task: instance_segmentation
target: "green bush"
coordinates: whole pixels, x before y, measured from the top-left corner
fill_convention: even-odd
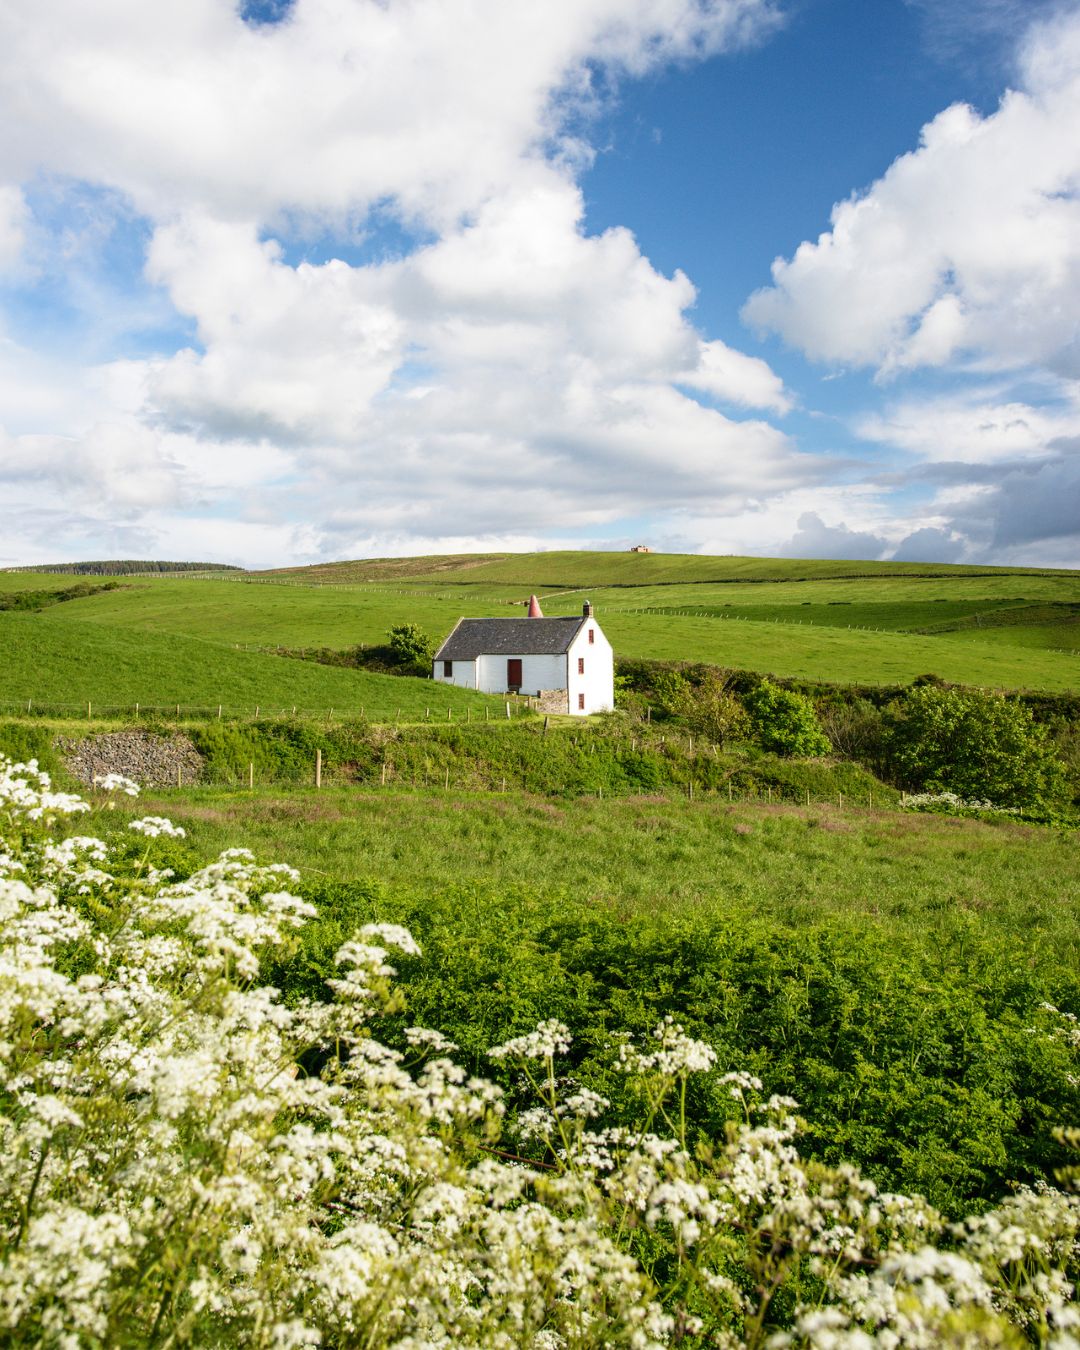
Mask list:
[[[809,757],[827,754],[831,747],[818,722],[813,703],[804,695],[780,687],[765,678],[746,697],[746,703],[754,733],[764,749],[783,755]]]
[[[996,694],[939,687],[928,683],[910,689],[891,718],[886,745],[897,780],[906,787],[931,791],[951,791],[964,798],[986,800],[1002,807],[1048,808],[1063,797],[1064,768],[1054,754],[1046,728],[1036,724],[1030,712],[1018,702]]]
[[[685,681],[674,701],[674,711],[693,733],[706,737],[717,745],[744,738],[749,732],[750,722],[744,705],[732,690],[729,681],[719,671],[710,671],[696,688]]]
[[[432,662],[436,648],[432,639],[416,624],[411,622],[393,626],[388,633],[388,647],[395,665],[410,673],[430,675]]]

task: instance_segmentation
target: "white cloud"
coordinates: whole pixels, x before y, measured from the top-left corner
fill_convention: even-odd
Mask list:
[[[907,451],[923,460],[975,465],[1052,455],[1057,439],[1080,434],[1080,397],[1064,404],[1037,406],[1017,400],[998,401],[986,396],[994,391],[981,390],[975,393],[956,394],[929,399],[910,398],[889,404],[883,411],[868,414],[855,421],[854,430],[859,437]]]
[[[46,12],[32,0],[13,0],[0,11],[0,118],[21,130],[0,152],[0,172],[21,180],[40,167],[108,184],[130,194],[142,210],[159,217],[197,205],[224,218],[268,220],[284,209],[342,217],[392,197],[405,212],[444,224],[483,202],[562,133],[557,101],[595,98],[591,70],[638,75],[670,60],[697,57],[755,40],[777,23],[772,0],[522,0],[298,0],[285,23],[255,28],[242,22],[236,0],[191,0],[163,7],[136,0],[53,0]]]
[[[327,537],[360,539],[376,529],[429,536],[583,527],[695,495],[716,502],[785,488],[818,476],[818,467],[764,421],[734,421],[682,394],[675,385],[697,381],[743,406],[788,406],[782,384],[765,363],[702,340],[684,316],[696,293],[682,273],[669,278],[655,271],[622,228],[587,237],[579,190],[551,171],[487,203],[474,220],[404,259],[366,266],[287,266],[274,242],[259,242],[254,225],[224,224],[193,215],[157,231],[150,252],[150,273],[196,321],[204,352],[189,350],[143,366],[144,416],[212,438],[271,439],[292,447],[314,512],[329,513]]]
[[[739,408],[786,412],[792,399],[767,363],[703,338],[686,317],[696,295],[687,277],[657,272],[624,228],[587,236],[575,171],[589,159],[579,117],[620,78],[759,39],[778,23],[774,0],[554,0],[541,7],[513,0],[298,0],[284,24],[245,26],[232,0],[202,0],[151,11],[139,0],[57,1],[47,20],[26,0],[0,14],[0,114],[23,129],[0,149],[0,174],[73,174],[94,185],[95,210],[143,211],[153,226],[146,267],[148,311],[162,293],[195,325],[196,341],[171,355],[122,359],[77,374],[76,387],[92,394],[82,426],[62,396],[14,400],[9,475],[87,513],[141,514],[144,529],[161,532],[170,507],[194,516],[214,501],[222,521],[293,522],[285,532],[258,534],[296,548],[347,551],[373,538],[539,538],[539,532],[589,528],[687,498],[728,504],[816,479],[821,470],[764,420],[736,421],[686,395],[687,387]],[[367,264],[290,265],[283,244],[315,228],[348,244],[372,207],[424,230],[431,241],[403,257]],[[255,485],[241,495],[232,464],[244,464]]]
[[[942,366],[966,357],[998,370],[1039,364],[1065,376],[1080,377],[1080,342],[1075,315],[1080,311],[1080,14],[1072,12],[1034,28],[1024,49],[1018,89],[1007,93],[996,113],[984,118],[965,105],[950,106],[923,129],[920,148],[899,158],[867,192],[834,206],[831,230],[773,265],[773,285],[752,295],[743,315],[758,330],[775,332],[815,360],[877,367],[884,375],[919,366]]]
[[[793,401],[782,381],[763,359],[748,356],[716,340],[701,343],[697,368],[680,376],[680,383],[702,390],[720,399],[748,407],[760,408],[783,414],[792,409]]]
[[[18,186],[0,183],[0,273],[11,270],[20,260],[23,250],[29,213],[22,191]]]

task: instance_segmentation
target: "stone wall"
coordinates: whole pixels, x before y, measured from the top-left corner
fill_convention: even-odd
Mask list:
[[[79,739],[57,736],[56,746],[73,776],[87,787],[92,786],[95,778],[111,773],[118,773],[133,780],[141,786],[176,786],[178,779],[185,785],[197,782],[202,771],[202,760],[191,741],[181,733],[166,737],[137,730],[101,734]]]
[[[568,702],[568,692],[565,688],[560,690],[541,690],[532,701],[532,706],[536,711],[549,714],[567,714],[569,709]]]

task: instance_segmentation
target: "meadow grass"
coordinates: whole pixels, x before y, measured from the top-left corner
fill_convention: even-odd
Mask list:
[[[556,899],[568,894],[631,918],[638,909],[659,907],[691,915],[734,904],[796,926],[837,914],[853,916],[905,943],[933,943],[961,917],[1022,938],[1026,962],[1080,971],[1080,855],[1071,833],[1016,822],[996,823],[816,802],[813,806],[677,799],[655,794],[600,799],[589,797],[554,802],[534,795],[334,787],[318,793],[308,789],[243,791],[197,788],[144,793],[137,803],[120,802],[118,820],[127,812],[162,813],[192,827],[192,845],[203,862],[234,843],[285,854],[296,865],[338,881],[376,877],[383,886],[439,888],[465,883],[499,889],[525,884]]]
[[[319,908],[298,952],[267,972],[284,996],[324,991],[336,947],[364,921],[404,922],[420,940],[424,957],[397,962],[406,1004],[399,1025],[431,1025],[458,1042],[461,1062],[484,1074],[501,1074],[484,1051],[550,1016],[572,1027],[576,1046],[567,1072],[610,1099],[615,1120],[631,1120],[636,1104],[612,1057],[611,1034],[644,1035],[667,1014],[716,1047],[720,1068],[757,1072],[767,1090],[795,1095],[813,1126],[803,1142],[810,1155],[858,1163],[882,1186],[919,1190],[952,1213],[1002,1194],[1008,1181],[1047,1178],[1065,1160],[1052,1126],[1075,1118],[1080,1102],[1063,1047],[1041,1031],[1043,1002],[1080,1012],[1080,860],[1073,838],[1046,828],[869,811],[676,801],[656,796],[557,803],[525,795],[337,789],[321,792],[151,792],[72,825],[81,833],[119,832],[130,814],[160,813],[184,824],[189,834],[158,858],[182,872],[237,844],[301,866],[303,892]],[[690,1127],[715,1140],[724,1130],[723,1091],[705,1086],[687,1100]],[[511,1073],[499,1077],[514,1106],[519,1086]]]
[[[108,708],[130,708],[138,701],[144,708],[199,705],[251,716],[258,706],[265,715],[299,710],[325,712],[332,707],[341,715],[363,715],[372,720],[393,720],[398,709],[405,720],[422,717],[427,705],[464,709],[503,706],[499,700],[418,679],[386,676],[232,649],[226,645],[161,632],[115,628],[90,622],[54,621],[51,615],[81,602],[36,614],[0,614],[0,703],[9,703],[12,711],[32,699],[35,704],[76,706],[92,702],[101,714]]]

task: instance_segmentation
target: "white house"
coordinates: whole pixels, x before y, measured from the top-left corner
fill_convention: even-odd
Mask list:
[[[585,602],[581,616],[565,618],[544,618],[534,595],[530,601],[528,618],[461,618],[432,661],[434,680],[489,693],[513,693],[541,697],[547,710],[582,715],[614,709],[614,676],[612,648],[595,618],[591,603]]]

